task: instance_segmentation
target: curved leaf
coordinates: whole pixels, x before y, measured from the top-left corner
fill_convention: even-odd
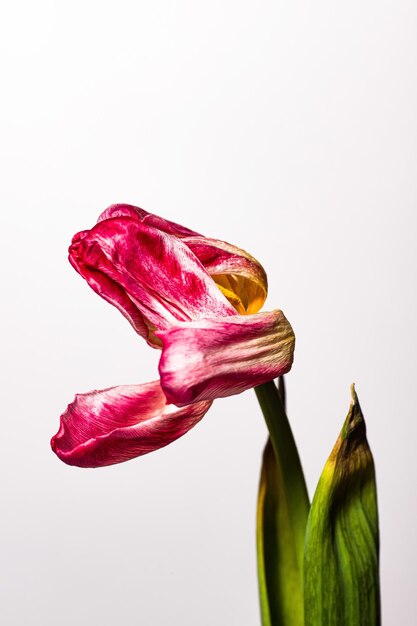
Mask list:
[[[376,489],[374,463],[366,437],[365,423],[355,390],[352,384],[352,403],[341,432],[321,475],[312,504],[307,527],[304,570],[305,580],[305,626],[375,626],[380,623],[379,584],[379,539]]]
[[[307,491],[299,457],[284,408],[285,397],[282,378],[280,381],[280,393],[272,382],[257,388],[256,392],[264,414],[270,433],[264,452],[259,489],[257,515],[257,536],[258,574],[262,622],[263,626],[302,626],[304,622],[303,611],[303,578],[302,574],[305,530],[308,516],[309,503]]]

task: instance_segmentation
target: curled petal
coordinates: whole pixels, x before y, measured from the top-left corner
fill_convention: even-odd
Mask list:
[[[267,276],[261,264],[253,257],[245,251],[224,241],[198,236],[184,238],[184,242],[201,262],[207,271],[212,277],[220,289],[240,314],[250,314],[257,313],[262,307],[267,297]]]
[[[145,337],[154,347],[158,344],[153,329],[165,329],[178,322],[209,316],[219,316],[235,315],[236,311],[222,294],[195,256],[182,241],[150,226],[139,220],[123,216],[101,221],[90,230],[76,234],[68,253],[70,262],[96,292],[119,309],[140,335]]]
[[[292,365],[295,339],[291,326],[281,311],[276,311],[218,319],[206,319],[180,324],[168,330],[157,333],[163,345],[159,368],[161,384],[168,401],[179,406],[197,401],[208,400],[233,395],[276,378],[290,370]]]
[[[211,406],[211,402],[200,402],[180,409],[167,403],[158,380],[147,384],[118,386],[78,395],[61,417],[60,428],[57,434],[51,439],[51,447],[58,457],[67,464],[82,467],[99,467],[120,463],[156,450],[169,444],[180,437],[197,424]]]
[[[168,234],[176,236],[180,238],[188,236],[198,236],[198,233],[174,222],[170,221],[148,212],[136,206],[125,204],[114,204],[101,213],[97,221],[99,222],[110,218],[121,217],[130,217],[134,219],[138,219],[148,225]]]

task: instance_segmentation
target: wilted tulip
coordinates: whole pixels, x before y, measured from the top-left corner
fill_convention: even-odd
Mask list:
[[[121,386],[79,395],[62,416],[60,429],[51,442],[53,450],[65,463],[87,467],[102,466],[120,462],[162,447],[184,434],[202,418],[215,398],[236,394],[284,374],[291,368],[295,341],[292,328],[280,310],[258,314],[266,298],[267,280],[262,266],[246,252],[226,242],[207,238],[195,232],[130,205],[113,205],[101,214],[96,225],[74,236],[69,252],[70,262],[100,296],[118,308],[151,347],[162,349],[159,369],[160,381],[139,385]]]

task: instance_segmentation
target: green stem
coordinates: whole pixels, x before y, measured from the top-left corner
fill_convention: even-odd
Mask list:
[[[272,381],[255,388],[255,391],[268,428],[276,462],[279,479],[279,500],[285,509],[285,516],[288,521],[291,536],[292,548],[288,547],[292,551],[297,573],[298,600],[294,596],[292,601],[302,602],[304,545],[307,520],[310,506],[307,489],[298,452],[287,416],[276,384]],[[264,545],[264,559],[268,559],[269,553],[272,560],[277,557],[272,555],[273,550]],[[265,535],[264,541],[268,540]],[[289,619],[287,623],[292,623]]]

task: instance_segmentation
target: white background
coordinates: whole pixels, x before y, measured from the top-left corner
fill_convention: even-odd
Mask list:
[[[251,626],[259,624],[255,562],[254,519],[260,459],[266,432],[253,392],[216,402],[202,422],[180,441],[152,455],[103,470],[72,469],[59,462],[48,447],[59,417],[76,392],[157,378],[157,354],[141,341],[120,314],[93,293],[67,262],[67,248],[73,233],[92,226],[101,210],[113,202],[130,202],[199,231],[237,244],[259,258],[269,274],[270,292],[266,308],[283,308],[297,335],[295,365],[287,378],[289,410],[311,494],[348,409],[350,382],[356,382],[376,462],[380,505],[383,612],[386,624],[415,625],[416,494],[416,300],[417,4],[411,0],[333,2],[329,1],[219,2],[40,2],[3,3],[0,31],[1,69],[1,285],[2,301],[0,587],[1,622],[7,626],[91,625],[150,626]]]

